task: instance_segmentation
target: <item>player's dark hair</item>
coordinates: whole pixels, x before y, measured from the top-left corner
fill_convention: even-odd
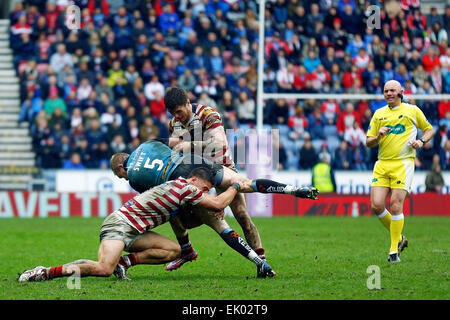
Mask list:
[[[188,101],[188,96],[187,92],[183,88],[175,87],[169,87],[166,91],[165,95],[164,96],[164,102],[166,107],[169,112],[173,114],[177,107],[186,105]]]
[[[203,167],[198,167],[191,171],[191,172],[188,177],[188,178],[195,177],[210,182],[212,185],[213,183],[213,174],[211,170],[207,168]]]

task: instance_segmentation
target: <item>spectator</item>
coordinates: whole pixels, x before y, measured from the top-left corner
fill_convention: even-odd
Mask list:
[[[140,126],[139,133],[139,137],[142,141],[146,141],[151,140],[156,138],[160,135],[160,131],[159,126],[155,125],[154,121],[152,117],[149,116],[144,119],[144,123]]]
[[[32,27],[28,24],[26,15],[25,14],[21,14],[18,18],[17,23],[13,24],[10,30],[12,36],[11,41],[12,42],[17,41],[23,33],[24,34],[31,35],[33,31]]]
[[[343,139],[347,142],[349,147],[354,150],[355,149],[365,145],[366,138],[366,134],[365,133],[360,127],[358,121],[354,120],[352,126],[348,127],[345,128]]]
[[[163,12],[158,18],[159,27],[163,34],[166,34],[168,29],[172,28],[173,30],[177,29],[180,20],[178,14],[172,10],[172,6],[170,3],[166,3],[163,7]]]
[[[338,170],[349,170],[352,162],[352,153],[348,146],[347,141],[343,140],[335,151],[334,164],[334,168]]]
[[[77,89],[77,99],[80,101],[88,98],[93,89],[89,82],[90,81],[86,78],[82,78],[80,82],[80,84]]]
[[[419,164],[418,169],[421,170],[429,170],[431,167],[432,162],[435,152],[430,142],[428,142],[423,146],[425,147],[421,148],[417,155],[417,159],[419,160]]]
[[[122,136],[121,135],[118,135],[114,136],[111,142],[110,147],[112,153],[118,153],[127,152],[127,148]]]
[[[269,122],[274,125],[286,125],[288,124],[289,114],[289,108],[285,99],[277,99],[274,101],[270,101],[268,105],[268,110],[267,114],[270,115],[270,120]]]
[[[61,151],[59,146],[55,144],[55,140],[51,135],[46,141],[45,145],[41,146],[38,150],[37,161],[40,167],[46,169],[50,169],[61,168],[61,164],[62,164],[60,156],[60,151]]]
[[[321,153],[319,158],[320,160],[312,169],[312,186],[318,189],[320,193],[329,193],[336,192],[336,184],[334,171],[330,165],[331,159],[329,154],[325,153]]]
[[[441,172],[441,165],[438,163],[436,163],[432,165],[431,169],[427,174],[425,180],[426,192],[432,192],[441,193],[442,189],[443,188],[445,184],[443,176]]]
[[[321,109],[317,108],[312,111],[308,118],[307,124],[308,122],[309,131],[313,140],[316,139],[324,140],[326,139],[324,129],[324,120],[322,116]]]
[[[50,58],[50,66],[52,67],[53,71],[57,73],[64,69],[65,65],[70,65],[68,66],[73,67],[74,63],[72,57],[66,50],[66,46],[63,44],[58,44],[57,48],[57,52],[53,54]]]
[[[325,100],[321,105],[320,109],[326,122],[326,123],[331,125],[336,123],[337,115],[338,115],[340,110],[338,104],[335,99],[331,99],[329,100]]]
[[[241,123],[254,123],[255,121],[255,101],[250,97],[249,97],[247,92],[243,91],[242,90],[239,94],[238,98],[235,102],[237,113],[238,121]]]
[[[447,99],[440,101],[438,105],[438,109],[439,119],[441,119],[445,118],[446,113],[449,112],[450,112],[450,101]]]
[[[159,97],[163,97],[164,95],[165,90],[163,84],[159,81],[159,77],[157,75],[153,75],[151,81],[152,82],[147,83],[144,88],[145,97],[149,100],[155,100],[156,98],[156,94],[159,94]]]
[[[314,51],[309,51],[306,58],[303,60],[303,64],[305,67],[307,72],[310,73],[314,72],[318,67],[320,64],[321,66],[321,61],[320,59]]]
[[[431,73],[435,66],[441,67],[440,66],[440,62],[439,57],[436,51],[433,47],[429,47],[426,52],[423,56],[422,58],[422,62],[425,72],[430,73]]]
[[[54,130],[54,128],[58,125],[63,130],[65,130],[67,127],[66,113],[65,115],[60,107],[56,107],[51,115],[50,114],[49,121],[49,127]]]
[[[90,121],[90,122],[85,134],[86,135],[86,139],[88,143],[91,150],[97,150],[100,143],[102,141],[106,138],[105,137],[100,125],[100,121],[96,118],[95,118]]]
[[[450,170],[450,141],[449,139],[445,142],[444,146],[445,147],[441,149],[440,156],[442,164],[442,169],[445,170]]]
[[[81,163],[81,159],[80,154],[77,153],[77,152],[73,152],[69,160],[65,160],[63,164],[63,169],[67,169],[76,170],[85,169],[85,166]]]
[[[361,123],[360,114],[356,111],[354,109],[354,104],[348,101],[345,105],[345,110],[340,113],[338,117],[336,125],[339,136],[343,138],[346,129],[352,127],[355,121],[359,124]]]
[[[66,104],[64,100],[58,96],[58,90],[55,88],[51,88],[49,92],[49,98],[45,100],[44,105],[43,107],[47,115],[52,115],[55,109],[60,108],[63,114],[67,114],[67,109]]]
[[[300,148],[299,161],[299,165],[300,169],[304,170],[308,170],[313,168],[316,164],[318,162],[317,153],[312,144],[311,140],[307,136],[304,141],[304,143],[301,149]]]
[[[183,88],[187,91],[193,91],[193,88],[194,90],[196,84],[196,80],[190,69],[185,69],[185,70],[178,78],[178,82],[179,86]]]

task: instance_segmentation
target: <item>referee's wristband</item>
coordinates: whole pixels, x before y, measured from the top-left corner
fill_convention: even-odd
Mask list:
[[[423,144],[424,145],[428,142],[425,141],[421,138],[419,139]]]
[[[231,187],[232,187],[237,191],[241,190],[240,189],[240,184],[236,182],[232,184]]]

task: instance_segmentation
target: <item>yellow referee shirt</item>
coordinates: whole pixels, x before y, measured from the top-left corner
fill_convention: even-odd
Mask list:
[[[416,158],[416,150],[410,146],[409,142],[416,140],[418,128],[424,131],[428,129],[432,129],[432,127],[421,110],[415,105],[405,103],[401,103],[400,105],[392,109],[387,105],[377,110],[372,117],[367,133],[367,137],[376,137],[381,127],[389,127],[391,130],[379,141],[378,160],[388,160],[412,158]]]

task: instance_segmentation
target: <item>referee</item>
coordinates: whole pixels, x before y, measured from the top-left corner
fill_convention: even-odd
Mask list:
[[[402,102],[403,92],[400,82],[393,80],[385,82],[383,94],[387,105],[377,110],[372,117],[367,133],[366,146],[373,147],[379,145],[378,160],[374,165],[371,193],[371,204],[372,212],[377,215],[380,220],[390,233],[391,242],[388,260],[390,262],[400,262],[399,254],[408,244],[408,240],[402,234],[404,224],[403,205],[405,197],[410,191],[414,173],[414,159],[416,155],[416,149],[422,148],[434,135],[434,130],[422,112],[417,106]],[[390,213],[385,207],[388,194],[391,193],[390,204]],[[420,139],[417,139],[417,128],[424,132]]]

